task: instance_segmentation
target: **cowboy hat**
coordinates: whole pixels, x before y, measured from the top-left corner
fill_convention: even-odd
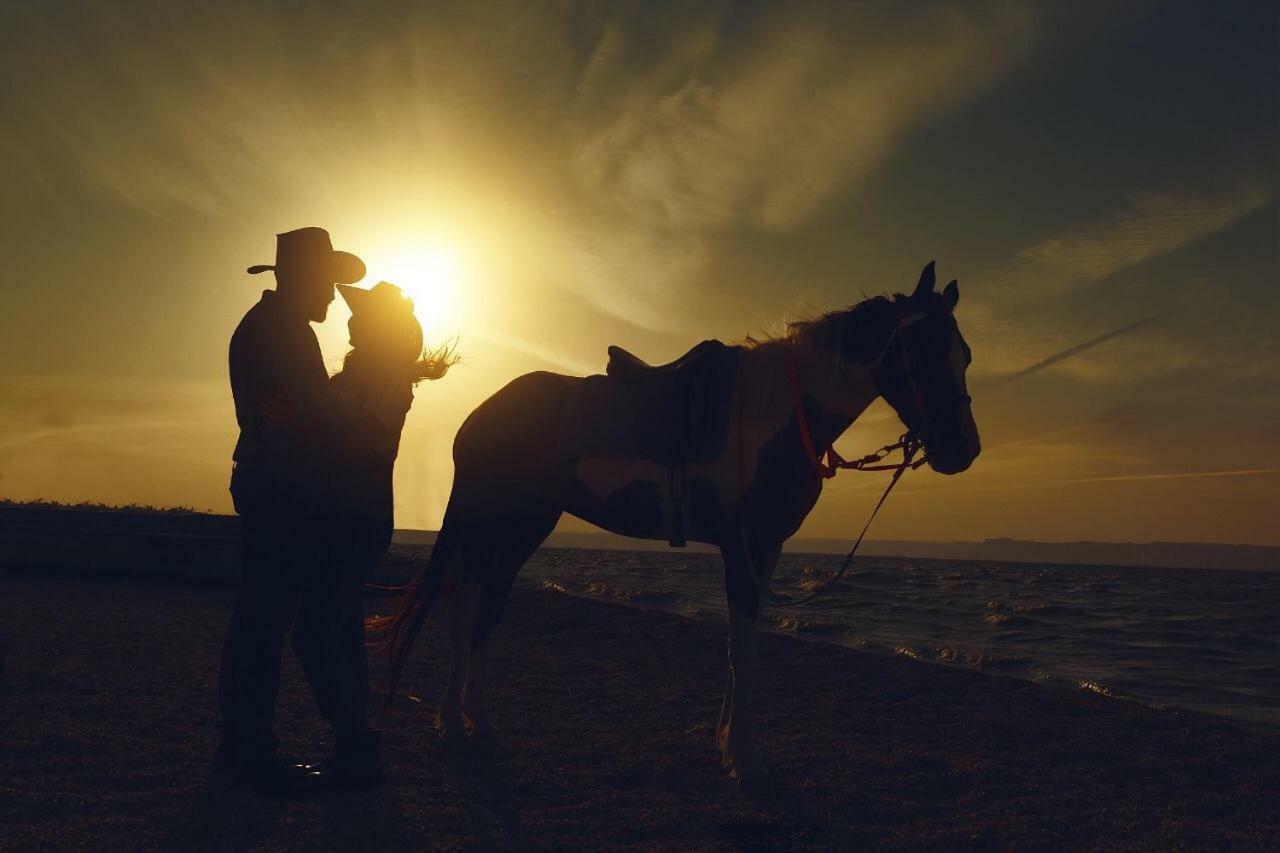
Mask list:
[[[375,314],[393,315],[406,314],[412,316],[414,307],[413,301],[397,286],[384,280],[369,289],[365,289],[347,284],[338,284],[336,288],[354,315]]]
[[[405,344],[405,350],[416,359],[422,354],[423,342],[422,326],[414,315],[414,302],[396,285],[382,281],[369,290],[339,283],[337,289],[353,313],[349,325],[353,347],[367,346],[364,342],[381,340],[380,346]]]
[[[277,234],[276,261],[274,265],[256,265],[248,268],[247,272],[254,275],[271,270],[286,272],[300,271],[322,273],[330,281],[343,284],[351,284],[363,278],[366,272],[364,262],[353,254],[334,250],[328,232],[320,227],[308,227]]]

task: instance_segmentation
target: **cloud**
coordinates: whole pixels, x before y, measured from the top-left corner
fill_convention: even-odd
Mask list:
[[[688,289],[697,288],[731,232],[740,229],[774,232],[798,229],[832,201],[845,195],[895,151],[906,135],[984,90],[1021,56],[1037,33],[1028,9],[1008,3],[969,8],[964,12],[936,7],[881,18],[871,11],[852,9],[801,4],[769,19],[744,44],[722,45],[703,25],[674,36],[671,57],[637,80],[606,121],[587,130],[571,161],[584,197],[594,198],[592,225],[583,231],[582,243],[595,248],[585,269],[592,277],[605,270],[620,285],[587,294],[607,312],[658,329],[672,329],[673,307]],[[611,29],[600,39],[584,71],[581,91],[596,92],[599,79],[616,79],[627,56],[627,30]]]
[[[236,433],[232,405],[223,383],[138,381],[125,378],[83,379],[50,376],[0,380],[0,487],[6,497],[209,506],[227,508],[225,484]]]
[[[1246,186],[1227,196],[1208,198],[1175,193],[1139,195],[1128,200],[1122,209],[1103,219],[1041,240],[1018,251],[1009,266],[996,278],[997,287],[1021,291],[1035,298],[1096,282],[1199,241],[1235,223],[1270,200],[1274,193],[1260,186]]]
[[[671,90],[672,69],[665,65],[655,73],[648,92],[630,101],[619,115],[583,142],[575,159],[583,186],[614,198],[619,208],[637,219],[683,230],[719,231],[741,221],[779,229],[794,228],[882,161],[906,133],[982,90],[1008,66],[1033,33],[1029,14],[1008,4],[971,16],[937,8],[887,21],[861,18],[832,24],[801,11],[773,23],[748,51],[721,55],[705,48],[709,40],[695,33],[702,50],[678,52],[689,59],[682,84]],[[616,51],[616,30],[603,39],[586,72],[594,76]]]
[[[493,8],[443,3],[421,22],[375,11],[359,24],[235,7],[204,22],[158,5],[131,19],[92,9],[71,25],[33,14],[20,23],[26,39],[49,48],[13,65],[17,91],[36,91],[35,81],[57,81],[15,105],[20,118],[0,138],[14,148],[41,138],[48,158],[68,160],[76,177],[130,208],[161,220],[190,212],[232,222],[296,211],[454,206],[458,198],[496,208],[531,210],[569,275],[562,283],[614,318],[645,328],[683,334],[688,303],[707,291],[716,262],[741,249],[733,231],[785,232],[801,226],[881,165],[909,134],[983,91],[1026,54],[1037,33],[1031,6],[1007,1],[968,6],[859,7],[815,2],[751,8],[736,4],[538,12],[518,3],[503,7],[508,26],[495,29]],[[300,27],[307,28],[310,51],[290,49]],[[484,42],[486,55],[476,62],[474,45]]]
[[[1091,338],[1102,309],[1125,304],[1123,289],[1104,294],[1091,293],[1086,304],[1080,292],[1131,271],[1136,275],[1143,265],[1195,244],[1229,228],[1276,197],[1264,182],[1224,176],[1218,183],[1229,188],[1209,195],[1174,189],[1138,194],[1121,201],[1115,209],[1091,222],[1075,225],[1012,251],[1007,261],[982,277],[987,285],[964,304],[964,327],[977,353],[972,375],[1000,383],[1055,367],[1085,381],[1126,380],[1237,360],[1234,346],[1230,352],[1202,332],[1190,337],[1165,329],[1146,328],[1141,336],[1130,335],[1157,318],[1125,323],[1110,332]],[[1203,310],[1203,293],[1186,296],[1177,309],[1180,319],[1189,312]],[[1032,363],[1011,376],[1010,365]],[[1083,314],[1079,307],[1088,304],[1093,309]]]

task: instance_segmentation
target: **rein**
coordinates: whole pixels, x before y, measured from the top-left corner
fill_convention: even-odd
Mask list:
[[[825,452],[825,461],[816,449],[803,407],[802,396],[794,352],[787,350],[787,368],[796,419],[802,443],[811,465],[821,479],[831,479],[841,470],[874,471],[894,471],[892,477],[843,561],[839,570],[800,599],[764,591],[774,606],[793,607],[808,603],[838,583],[847,572],[868,530],[893,489],[906,471],[918,468],[927,463],[927,456],[915,459],[923,444],[913,429],[909,429],[898,440],[856,460],[845,460],[830,445]],[[758,591],[761,585],[751,555],[746,520],[746,499],[745,453],[743,435],[743,414],[740,398],[738,416],[738,454],[740,501],[740,528],[744,558],[753,581]],[[901,347],[913,393],[921,403],[905,352],[905,347]],[[902,462],[880,464],[897,449],[902,451]],[[896,328],[889,344],[896,338]]]

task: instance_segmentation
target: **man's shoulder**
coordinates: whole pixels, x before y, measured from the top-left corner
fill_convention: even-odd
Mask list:
[[[277,299],[273,291],[265,291],[262,298],[245,313],[232,335],[231,343],[232,349],[255,344],[263,339],[280,342],[295,338],[303,340],[316,337],[307,322],[299,322],[280,309]]]
[[[229,358],[233,384],[240,378],[267,370],[272,373],[282,370],[288,375],[327,378],[317,337],[309,323],[291,316],[275,300],[274,291],[267,291],[261,300],[249,309],[241,320],[231,338],[229,349]]]
[[[288,327],[270,297],[271,292],[267,290],[262,299],[249,308],[238,324],[230,339],[229,355],[234,373],[237,364],[253,363],[269,352],[285,345],[289,332]]]

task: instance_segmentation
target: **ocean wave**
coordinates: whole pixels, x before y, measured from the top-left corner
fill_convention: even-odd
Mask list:
[[[1010,670],[1021,669],[1029,667],[1031,662],[1027,657],[1019,655],[1010,655],[975,653],[967,653],[964,657],[965,666],[988,670]]]
[[[625,586],[616,586],[603,581],[588,581],[583,586],[586,593],[591,596],[612,598],[617,600],[636,605],[649,604],[665,604],[670,603],[680,598],[680,594],[670,589],[654,589]]]
[[[824,635],[847,632],[849,626],[846,623],[815,619],[807,619],[795,616],[781,616],[776,618],[775,623],[777,630],[787,633],[801,635]]]
[[[1244,573],[1223,584],[1219,573],[1148,570],[1119,573],[1098,568],[1004,564],[969,564],[953,561],[878,560],[857,565],[840,583],[802,609],[766,611],[767,629],[796,637],[1024,678],[1066,688],[1169,704],[1280,725],[1280,691],[1276,690],[1280,644],[1273,615],[1280,610],[1280,575]],[[720,568],[692,555],[645,555],[641,558],[593,554],[589,558],[561,559],[553,565],[534,557],[524,581],[555,591],[669,611],[700,619],[725,617]],[[793,594],[823,586],[839,565],[838,559],[785,559],[775,582],[776,590]]]

